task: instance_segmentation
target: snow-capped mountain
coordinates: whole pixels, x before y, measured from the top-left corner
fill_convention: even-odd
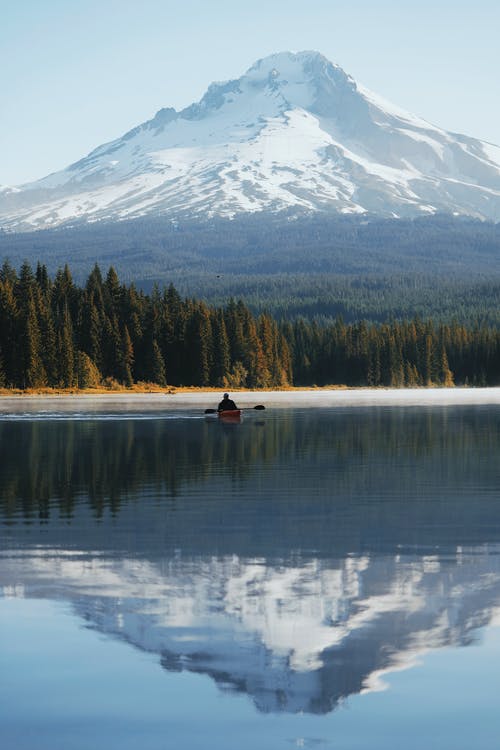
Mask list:
[[[438,555],[351,557],[328,562],[313,558],[294,565],[275,565],[264,559],[167,557],[156,561],[54,548],[41,545],[1,559],[0,597],[61,599],[71,604],[87,625],[157,656],[164,669],[209,675],[224,691],[247,693],[260,712],[328,713],[353,694],[384,689],[384,674],[413,667],[423,654],[448,646],[465,646],[473,642],[480,627],[500,622],[500,577],[498,545],[486,545],[449,553],[443,564]]]
[[[500,147],[439,129],[379,98],[317,52],[284,52],[259,60],[239,79],[210,85],[202,100],[179,112],[171,108],[161,109],[155,117],[110,143],[101,146],[68,168],[35,182],[0,192],[0,228],[41,228],[79,220],[114,220],[157,213],[177,218],[237,215],[248,212],[291,210],[295,213],[315,211],[403,216],[446,212],[500,220]]]

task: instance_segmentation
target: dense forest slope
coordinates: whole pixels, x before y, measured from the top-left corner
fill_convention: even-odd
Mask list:
[[[225,304],[231,296],[243,299],[255,313],[266,309],[278,318],[303,316],[331,320],[341,313],[346,321],[402,319],[418,315],[444,321],[500,323],[500,225],[478,221],[440,216],[409,220],[390,220],[311,216],[296,220],[283,216],[175,223],[159,218],[23,233],[0,233],[0,260],[8,258],[16,268],[26,259],[34,265],[40,259],[53,274],[70,260],[75,282],[83,283],[95,261],[104,269],[112,265],[124,281],[131,282],[148,293],[155,283],[173,283],[182,295],[194,296],[210,303]]]

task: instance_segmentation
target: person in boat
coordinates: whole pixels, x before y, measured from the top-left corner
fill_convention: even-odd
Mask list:
[[[224,393],[223,400],[219,403],[217,411],[219,412],[224,411],[233,411],[238,410],[238,408],[233,400],[230,399],[228,393]]]

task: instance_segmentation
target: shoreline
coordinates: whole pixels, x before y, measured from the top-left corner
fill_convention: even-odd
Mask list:
[[[297,389],[280,391],[231,391],[231,396],[241,408],[251,408],[259,403],[269,408],[314,408],[372,406],[422,406],[500,405],[500,387],[478,388],[455,388],[410,388],[406,389],[374,388]],[[98,411],[170,411],[212,408],[216,407],[222,395],[222,389],[197,389],[193,390],[135,392],[131,391],[109,392],[86,392],[0,395],[0,416],[12,413],[37,411],[48,412],[71,412],[76,410],[90,413]]]

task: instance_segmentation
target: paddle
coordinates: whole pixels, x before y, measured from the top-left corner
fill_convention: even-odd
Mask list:
[[[261,404],[260,404],[253,407],[248,407],[245,409],[238,409],[241,411],[250,409],[259,410],[265,410],[265,406]],[[205,409],[204,413],[207,414],[213,414],[217,413],[217,409]]]

